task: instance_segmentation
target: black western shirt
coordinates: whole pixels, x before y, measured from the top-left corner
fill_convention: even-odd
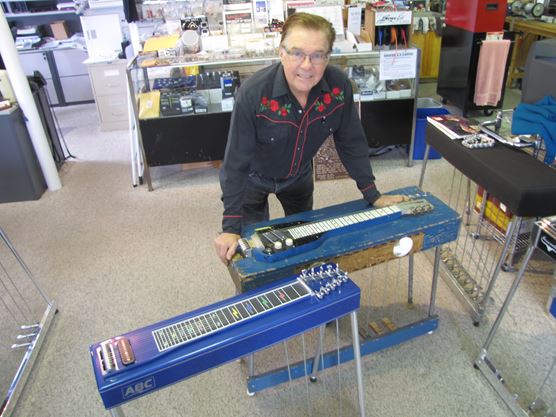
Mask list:
[[[223,193],[222,198],[224,205],[223,232],[240,234],[242,225],[242,209],[244,188],[250,172],[254,171],[263,176],[277,180],[291,178],[303,172],[325,140],[332,134],[340,159],[366,200],[371,204],[381,195],[376,188],[368,156],[368,143],[353,101],[353,94],[350,81],[339,68],[332,66],[327,67],[321,80],[310,92],[305,109],[301,107],[289,89],[281,63],[276,63],[255,73],[242,84],[236,96],[223,165],[220,172],[220,182]]]

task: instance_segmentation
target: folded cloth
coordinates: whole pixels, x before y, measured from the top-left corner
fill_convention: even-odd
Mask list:
[[[518,106],[523,110],[524,108],[529,112],[538,114],[544,118],[551,121],[556,121],[556,100],[551,96],[546,96],[537,102],[533,104],[529,104],[523,103]]]
[[[503,40],[483,40],[480,50],[475,83],[474,103],[478,106],[482,106],[489,105],[494,106],[499,102],[502,95],[502,88],[505,72],[506,63],[510,46],[510,40]]]
[[[544,162],[548,164],[553,164],[556,156],[556,99],[551,96],[545,96],[544,98],[533,104],[522,103],[517,106],[513,113],[511,130],[512,134],[538,134],[543,138],[546,148],[546,152]]]

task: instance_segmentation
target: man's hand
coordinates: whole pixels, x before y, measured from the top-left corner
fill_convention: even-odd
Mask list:
[[[381,208],[399,203],[410,200],[409,199],[409,197],[402,195],[381,195],[373,204],[374,207]]]
[[[236,234],[230,233],[222,233],[214,240],[214,244],[216,252],[221,261],[227,266],[235,253],[238,243],[237,243],[241,236]]]

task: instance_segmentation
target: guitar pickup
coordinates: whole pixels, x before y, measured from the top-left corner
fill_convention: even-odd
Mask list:
[[[130,343],[127,338],[122,338],[117,341],[117,346],[120,356],[123,365],[129,365],[135,362],[135,356]]]
[[[97,348],[97,354],[103,375],[118,370],[117,366],[115,354],[114,349],[111,343],[111,340],[108,340],[100,343],[100,347]]]

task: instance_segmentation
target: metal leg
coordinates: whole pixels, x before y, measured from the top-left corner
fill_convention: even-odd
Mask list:
[[[483,349],[488,350],[493,338],[508,307],[516,291],[518,286],[522,280],[524,274],[529,261],[533,253],[536,246],[536,243],[531,245],[511,287],[492,327],[483,346]]]
[[[430,149],[430,145],[426,143],[426,146],[424,154],[423,162],[418,188],[422,189],[426,167],[428,160]]]
[[[117,407],[112,408],[109,410],[112,417],[125,417],[125,415],[121,407],[119,406]]]
[[[363,385],[362,372],[362,368],[359,337],[358,330],[357,313],[355,312],[350,313],[352,336],[352,340],[353,346],[356,371],[357,382],[358,388],[358,394],[360,414],[361,417],[365,417],[365,407]]]
[[[150,172],[146,156],[144,149],[138,115],[139,115],[138,105],[136,100],[131,99],[130,101],[131,107],[133,111],[129,118],[134,117],[134,122],[136,130],[137,135],[137,139],[139,146],[140,151],[138,156],[142,159],[143,174],[147,182],[149,192],[153,190]],[[128,91],[131,97],[131,92],[135,91],[134,84],[131,76],[131,72],[129,67],[126,72],[128,84]],[[141,175],[140,169],[137,175]],[[146,78],[147,86],[148,84],[148,79]],[[132,159],[132,165],[134,162]]]
[[[481,302],[481,312],[478,318],[477,322],[480,322],[484,313],[488,300],[493,289],[507,254],[514,234],[516,229],[519,222],[517,220],[520,218],[516,218],[511,221],[508,227],[508,232],[507,232],[504,246],[491,278],[487,289]]]
[[[254,375],[254,354],[250,354],[247,358],[248,372],[248,376],[251,377]]]
[[[465,225],[468,226],[470,225],[472,208],[471,193],[471,181],[468,177],[467,179],[466,194],[465,210],[465,214],[466,218]]]
[[[438,280],[440,264],[441,257],[440,256],[440,246],[435,247],[435,255],[434,259],[433,272],[431,292],[430,302],[428,316],[430,317],[434,314],[435,308],[435,301],[437,288],[438,284]]]
[[[322,355],[323,348],[322,344],[323,336],[325,328],[325,325],[321,325],[319,328],[319,335],[317,343],[317,347],[314,359],[313,358],[312,371],[310,378],[311,382],[316,382],[319,365],[319,361]]]
[[[413,290],[414,262],[414,255],[410,253],[408,263],[408,303],[411,304],[413,303]]]
[[[481,228],[482,224],[482,221],[485,220],[485,214],[487,203],[488,198],[488,194],[487,190],[483,190],[483,192],[480,211],[479,216],[479,220],[477,224],[477,227],[476,232],[471,235],[477,239],[481,238],[480,237]]]
[[[506,260],[502,266],[503,270],[507,272],[511,272],[515,271],[514,264],[514,257],[516,252],[519,236],[519,231],[521,230],[521,226],[524,218],[520,217],[516,219],[517,226],[516,227],[515,234],[509,237],[512,241],[509,252],[506,258]]]

